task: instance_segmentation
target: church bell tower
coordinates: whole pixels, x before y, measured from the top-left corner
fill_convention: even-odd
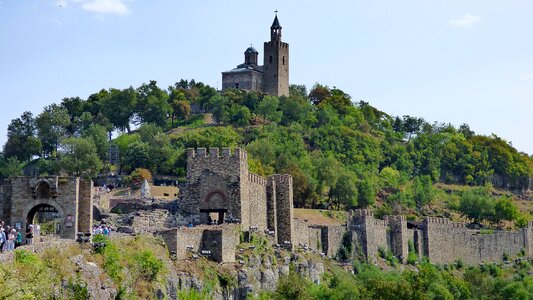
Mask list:
[[[276,13],[275,18],[270,29],[271,37],[270,41],[264,43],[264,64],[263,87],[263,92],[270,95],[281,96],[289,96],[289,44],[281,41],[282,29]]]

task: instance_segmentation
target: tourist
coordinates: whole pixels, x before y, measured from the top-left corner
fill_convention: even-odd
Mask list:
[[[0,229],[0,252],[3,252],[4,246],[6,239],[6,237],[3,226],[1,226]]]
[[[22,235],[19,228],[18,230],[17,228],[16,233],[15,248],[19,247],[22,243],[22,239],[23,239]]]
[[[33,225],[29,224],[26,231],[26,244],[30,245],[31,243],[32,245],[33,237]]]
[[[7,250],[9,251],[13,251],[15,247],[16,231],[13,227],[8,233],[7,244]]]
[[[108,235],[109,237],[109,228],[106,226],[104,226],[103,229],[103,235],[107,237]]]

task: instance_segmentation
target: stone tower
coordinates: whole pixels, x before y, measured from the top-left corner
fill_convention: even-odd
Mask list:
[[[264,63],[263,86],[263,92],[270,95],[281,96],[289,96],[289,47],[288,43],[282,42],[281,39],[282,34],[281,33],[282,28],[276,15],[271,27],[270,26],[271,34],[271,40],[264,43]]]

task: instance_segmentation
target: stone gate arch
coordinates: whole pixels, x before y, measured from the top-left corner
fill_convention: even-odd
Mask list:
[[[36,211],[45,207],[53,207],[52,210],[57,212],[57,224],[60,224],[59,237],[75,239],[78,232],[91,232],[92,228],[92,221],[93,207],[92,203],[93,189],[91,180],[86,180],[75,177],[68,177],[50,176],[48,177],[14,177],[10,178],[8,183],[3,186],[4,196],[0,195],[2,199],[1,219],[5,221],[8,225],[19,227],[25,232],[25,231]]]
[[[63,208],[56,201],[50,200],[52,201],[32,201],[32,203],[28,203],[24,209],[23,214],[25,217],[22,229],[26,231],[28,224],[34,224],[33,220],[35,216],[40,209],[46,207],[50,207],[54,209],[52,212],[57,212],[57,216],[58,222],[65,219],[65,213]],[[55,232],[61,236],[64,229],[61,225],[59,229]]]

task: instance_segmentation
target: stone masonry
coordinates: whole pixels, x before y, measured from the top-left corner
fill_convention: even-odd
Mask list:
[[[3,184],[0,194],[2,206],[0,219],[13,226],[19,226],[23,231],[31,223],[36,212],[46,209],[57,213],[58,223],[58,232],[61,238],[66,238],[75,239],[77,232],[91,232],[92,226],[92,200],[93,196],[92,181],[74,177],[67,177],[52,176],[48,177],[13,177]]]
[[[293,241],[292,229],[293,205],[292,176],[288,175],[274,175],[267,178],[248,172],[248,166],[247,153],[243,149],[237,148],[232,151],[228,148],[210,148],[208,153],[207,148],[187,149],[187,177],[188,183],[183,190],[183,194],[180,198],[180,209],[182,213],[182,219],[198,224],[207,224],[209,218],[217,220],[218,224],[227,223],[239,223],[244,231],[253,230],[274,232],[279,242]]]

